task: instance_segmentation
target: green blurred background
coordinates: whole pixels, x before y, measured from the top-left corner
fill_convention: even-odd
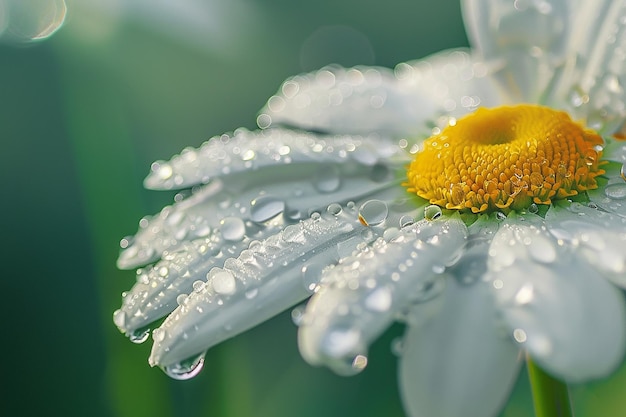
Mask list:
[[[115,269],[119,238],[135,232],[139,218],[171,203],[173,194],[143,191],[142,180],[152,160],[165,159],[189,145],[196,146],[211,136],[240,127],[254,128],[257,111],[287,76],[335,62],[345,65],[370,64],[393,67],[396,63],[424,56],[441,49],[468,45],[457,0],[316,1],[270,0],[67,0],[67,17],[61,30],[43,42],[27,43],[12,39],[0,45],[0,128],[3,188],[0,218],[2,275],[3,317],[1,350],[4,363],[0,416],[104,416],[110,417],[211,416],[230,417],[403,416],[396,385],[396,359],[390,347],[403,329],[394,327],[372,347],[369,367],[357,377],[343,378],[305,364],[296,351],[296,329],[287,313],[208,352],[204,371],[192,381],[171,381],[160,370],[148,368],[149,343],[133,346],[111,322],[111,312],[119,306],[121,292],[131,287],[135,273]],[[626,415],[622,394],[626,373],[624,369],[610,380],[572,388],[577,416]],[[503,416],[526,416],[532,412],[524,373]]]

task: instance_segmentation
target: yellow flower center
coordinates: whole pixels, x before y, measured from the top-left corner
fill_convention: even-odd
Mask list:
[[[505,209],[523,210],[533,204],[551,204],[552,200],[575,195],[585,190],[597,188],[595,177],[605,172],[600,168],[603,140],[599,135],[575,122],[564,112],[534,105],[502,106],[491,109],[481,108],[449,125],[438,134],[427,139],[408,168],[408,182],[404,184],[410,192],[414,193],[436,205],[449,209],[470,210],[474,213]]]

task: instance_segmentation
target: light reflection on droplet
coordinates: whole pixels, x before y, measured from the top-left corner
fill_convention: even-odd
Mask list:
[[[251,202],[250,219],[255,222],[264,222],[276,216],[284,211],[285,207],[285,202],[273,196],[265,195],[257,198]]]
[[[165,373],[170,377],[174,379],[181,380],[185,380],[190,379],[194,377],[202,370],[204,363],[205,351],[199,355],[175,364],[169,365],[162,368]]]
[[[225,240],[232,241],[240,241],[244,237],[246,229],[244,221],[240,218],[236,217],[228,217],[220,220],[220,229],[222,236]]]
[[[7,1],[0,1],[0,39],[18,43],[43,40],[51,36],[62,27],[67,13],[67,7],[64,0],[11,0]]]
[[[383,223],[386,219],[388,215],[388,207],[386,203],[380,200],[369,200],[359,207],[358,218],[361,223],[366,226],[374,226]]]
[[[435,205],[430,205],[425,208],[424,212],[424,216],[426,220],[431,221],[441,217],[442,213],[442,211],[440,207]]]
[[[527,341],[527,336],[526,332],[523,329],[517,328],[515,330],[514,328],[513,335],[514,339],[519,343],[523,343]]]

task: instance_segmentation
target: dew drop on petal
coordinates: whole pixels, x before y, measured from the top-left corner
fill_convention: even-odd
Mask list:
[[[152,165],[152,170],[157,176],[160,180],[165,180],[169,179],[173,175],[173,171],[172,166],[164,162],[154,162]]]
[[[187,294],[182,293],[184,294],[180,294],[176,297],[176,301],[179,306],[182,305],[187,298]]]
[[[330,193],[338,190],[341,184],[341,180],[339,171],[338,167],[334,166],[325,166],[320,168],[315,175],[313,182],[315,188],[319,191],[323,193]]]
[[[358,216],[359,220],[363,225],[368,226],[374,226],[383,223],[386,219],[388,215],[388,207],[386,203],[380,200],[370,200],[363,203],[359,209]]]
[[[626,164],[622,164],[620,171],[621,178],[625,181],[626,181]]]
[[[518,328],[513,331],[513,337],[517,343],[522,343],[526,342],[527,338],[527,334],[526,333],[523,329]]]
[[[341,205],[340,205],[336,203],[332,203],[334,204],[330,204],[327,208],[327,211],[331,214],[335,216],[339,215],[340,214],[342,210]]]
[[[413,216],[407,215],[403,215],[400,219],[399,221],[400,227],[401,228],[407,227],[415,223],[415,218],[414,220]]]
[[[299,306],[294,308],[291,312],[291,318],[293,322],[296,326],[300,326],[302,324],[305,312],[305,308],[303,306]]]
[[[264,222],[273,218],[284,211],[285,207],[285,202],[273,196],[265,195],[255,199],[251,202],[250,219],[255,222]]]
[[[245,234],[246,230],[244,222],[241,218],[235,217],[228,217],[220,220],[220,230],[223,238],[228,241],[238,241],[242,240]]]
[[[150,329],[148,328],[143,328],[141,329],[133,330],[127,334],[130,341],[134,343],[139,344],[144,343],[148,338],[150,333]]]
[[[607,185],[604,191],[606,196],[612,199],[617,200],[621,200],[626,198],[626,183],[615,183],[613,184]]]
[[[442,215],[442,211],[440,207],[436,205],[430,205],[425,208],[424,213],[424,218],[429,221],[430,221],[434,220],[438,218]]]
[[[236,289],[236,281],[232,273],[228,271],[224,270],[220,270],[210,275],[210,281],[216,293],[224,295],[229,295],[234,293]]]
[[[190,379],[194,377],[202,370],[204,363],[204,359],[206,352],[204,352],[196,356],[188,359],[175,364],[169,365],[162,368],[165,373],[170,377],[177,380],[186,380]]]

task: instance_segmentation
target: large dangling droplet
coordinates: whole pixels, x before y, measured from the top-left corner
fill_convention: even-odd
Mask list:
[[[170,377],[177,380],[187,380],[192,378],[199,374],[203,367],[204,363],[204,359],[206,352],[202,352],[202,353],[198,355],[185,360],[178,363],[166,366],[162,368],[165,373]]]

